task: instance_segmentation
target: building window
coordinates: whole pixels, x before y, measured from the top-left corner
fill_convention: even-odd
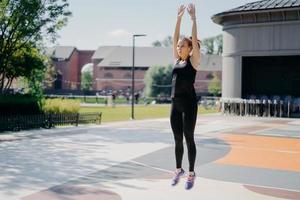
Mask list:
[[[214,78],[213,74],[211,73],[210,73],[206,75],[206,79],[210,79],[209,80]]]
[[[132,78],[132,74],[130,73],[126,73],[123,78],[126,79],[131,79]]]
[[[57,72],[56,77],[56,79],[54,83],[54,89],[62,89],[62,74],[59,72]]]
[[[104,74],[104,78],[113,78],[113,74],[108,72],[109,73],[106,73]]]

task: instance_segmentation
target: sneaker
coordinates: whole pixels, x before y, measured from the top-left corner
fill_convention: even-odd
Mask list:
[[[175,174],[173,178],[172,177],[172,181],[171,185],[174,186],[179,182],[181,176],[183,176],[185,172],[182,168],[179,172],[177,169],[174,173]]]
[[[196,177],[195,173],[193,174],[189,174],[187,178],[186,184],[185,185],[185,189],[189,190],[190,189],[194,186],[194,182]]]

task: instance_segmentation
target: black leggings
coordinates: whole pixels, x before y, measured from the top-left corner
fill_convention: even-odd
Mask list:
[[[171,112],[170,119],[175,141],[175,147],[176,165],[177,169],[182,167],[182,159],[184,150],[183,145],[183,135],[185,136],[188,152],[189,167],[189,171],[194,171],[194,167],[196,156],[196,147],[194,139],[194,131],[197,118],[197,100],[192,100],[185,98],[173,98],[172,101]]]

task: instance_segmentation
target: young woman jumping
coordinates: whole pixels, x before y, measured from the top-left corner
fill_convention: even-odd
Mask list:
[[[184,135],[188,151],[189,171],[185,186],[186,189],[190,189],[193,187],[196,176],[194,169],[196,154],[196,147],[194,139],[194,132],[197,116],[198,105],[194,85],[196,73],[199,69],[200,61],[200,44],[197,38],[197,31],[195,9],[195,4],[189,4],[187,8],[183,5],[180,6],[178,10],[177,20],[173,40],[173,51],[175,62],[172,73],[172,90],[171,94],[172,102],[170,116],[171,127],[172,129],[175,141],[175,146],[176,168],[174,177],[172,179],[172,185],[176,185],[181,177],[185,172],[182,168],[182,160],[184,148],[183,145],[183,137]],[[179,39],[181,20],[185,10],[186,8],[192,20],[192,36]]]

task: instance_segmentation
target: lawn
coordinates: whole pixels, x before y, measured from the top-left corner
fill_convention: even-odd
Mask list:
[[[107,100],[106,98],[99,97],[95,98],[97,97],[92,97],[86,96],[86,98],[82,97],[73,97],[68,99],[73,99],[78,100],[82,103],[94,103],[105,104]],[[115,103],[118,104],[126,104],[129,102],[124,98],[116,98]],[[150,102],[154,100],[153,98],[149,98],[145,99],[144,98],[140,98],[139,101],[140,104],[144,104],[146,102],[144,101]]]
[[[120,121],[129,120],[131,116],[131,106],[116,105],[114,108],[110,106],[104,107],[106,106],[96,107],[81,107],[79,111],[80,113],[95,112],[102,112],[102,122],[107,122]],[[142,105],[138,105],[134,107],[135,118],[136,120],[143,119],[149,119],[160,118],[169,117],[170,111],[170,105],[148,105],[146,106]],[[213,109],[207,110],[201,106],[199,106],[198,109],[198,114],[214,113],[218,112],[217,111]]]

